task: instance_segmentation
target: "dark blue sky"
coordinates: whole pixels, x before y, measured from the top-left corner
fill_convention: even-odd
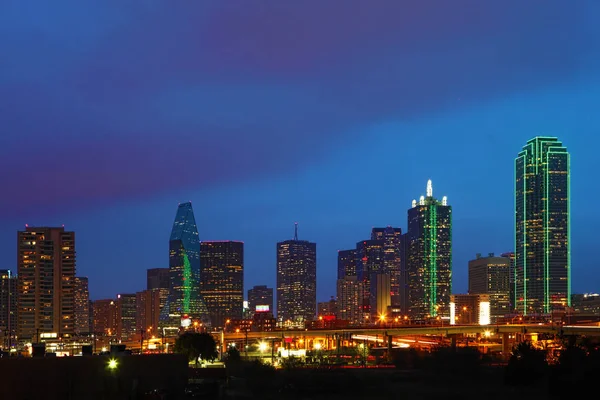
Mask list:
[[[318,242],[318,300],[335,295],[336,250],[349,248],[369,236],[371,227],[390,225],[406,228],[406,212],[412,200],[425,193],[426,179],[432,179],[436,196],[446,195],[454,209],[454,293],[467,291],[467,261],[477,253],[510,251],[513,247],[513,159],[528,139],[537,135],[558,136],[572,153],[572,275],[574,292],[600,291],[600,275],[596,245],[600,220],[596,202],[600,197],[597,175],[600,143],[600,4],[595,0],[568,1],[546,0],[487,2],[478,0],[417,2],[396,0],[267,1],[249,0],[180,2],[103,0],[87,1],[3,0],[0,9],[0,268],[16,268],[16,231],[30,225],[62,225],[77,232],[78,273],[89,277],[92,299],[144,289],[146,268],[168,267],[168,238],[178,202],[192,200],[201,240],[244,240],[245,248],[246,286],[275,283],[275,242],[293,237],[293,222],[300,222],[300,238]]]

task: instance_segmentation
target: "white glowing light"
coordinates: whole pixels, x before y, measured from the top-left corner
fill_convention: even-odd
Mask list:
[[[489,301],[481,301],[479,305],[479,325],[489,325],[491,321],[490,320],[490,305]]]
[[[442,204],[443,206],[447,206],[447,196],[443,196],[442,200]]]
[[[455,325],[456,321],[456,305],[454,302],[450,302],[450,323],[451,325]]]
[[[432,180],[428,180],[427,185],[427,197],[433,197],[433,191],[432,184]]]

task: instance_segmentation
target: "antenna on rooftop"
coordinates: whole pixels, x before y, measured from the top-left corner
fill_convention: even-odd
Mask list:
[[[295,227],[294,240],[297,241],[298,241],[298,222],[295,222]]]

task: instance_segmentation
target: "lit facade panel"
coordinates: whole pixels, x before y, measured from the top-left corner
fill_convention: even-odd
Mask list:
[[[71,337],[75,332],[75,233],[65,231],[63,227],[26,227],[26,231],[19,231],[17,237],[17,273],[18,277],[17,316],[17,335],[20,340],[38,340],[38,334],[53,332],[63,338]]]
[[[371,306],[371,279],[374,274],[385,272],[384,257],[384,240],[364,240],[356,243],[356,257],[357,273],[358,279],[362,281],[364,290],[363,297],[363,313],[369,314],[376,317],[376,311]]]
[[[9,348],[15,343],[16,330],[17,300],[17,277],[9,270],[0,270],[0,347]]]
[[[343,279],[348,276],[357,276],[356,259],[357,255],[355,249],[348,250],[338,250],[338,266],[337,279]]]
[[[169,242],[169,296],[167,302],[168,306],[161,315],[161,324],[165,325],[180,326],[182,315],[186,315],[194,319],[199,319],[206,325],[211,325],[208,311],[200,293],[200,245],[197,227],[191,203],[187,202],[179,204]]]
[[[383,241],[383,272],[390,274],[390,282],[391,288],[390,293],[392,306],[401,306],[401,293],[402,287],[401,283],[402,261],[402,233],[401,228],[396,228],[389,226],[384,228],[373,228],[372,231],[371,239]]]
[[[75,277],[75,333],[78,335],[85,335],[90,333],[90,325],[89,323],[90,319],[88,277]]]
[[[438,316],[449,317],[449,308],[452,285],[452,208],[447,203],[446,196],[440,201],[433,197],[433,189],[429,180],[427,190],[427,196],[421,196],[420,201],[413,200],[413,207],[408,210],[408,229],[405,246],[406,258],[406,274],[408,294],[408,312],[412,319],[426,319]]]
[[[476,258],[469,261],[468,266],[469,279],[468,280],[469,294],[485,294],[489,295],[490,301],[490,318],[494,322],[506,315],[511,313],[510,297],[510,284],[511,262],[510,258],[506,257],[496,257],[493,253],[484,258],[478,254]]]
[[[277,319],[281,322],[289,321],[300,324],[314,319],[317,310],[316,293],[316,243],[302,240],[288,240],[277,244]]]
[[[116,303],[117,310],[117,340],[125,341],[132,340],[136,334],[137,330],[137,311],[136,294],[118,294]]]
[[[268,306],[268,310],[264,310],[264,307],[260,309],[260,312],[269,311],[272,313],[274,310],[274,303],[273,301],[274,297],[273,288],[270,288],[265,285],[258,285],[248,290],[248,307],[252,316],[258,310],[257,307],[262,306]]]
[[[92,310],[93,308],[93,335],[109,337],[116,336],[117,330],[117,307],[116,302],[112,299],[93,300]]]
[[[242,319],[243,306],[244,270],[244,249],[243,242],[233,241],[202,241],[201,246],[201,293],[207,307],[213,327],[224,327],[226,319]]]
[[[515,307],[517,311],[525,315],[549,313],[555,310],[563,310],[570,305],[571,288],[570,281],[570,157],[568,151],[557,138],[547,137],[537,137],[529,140],[515,161],[515,260],[514,281]]]
[[[362,309],[364,289],[364,285],[362,281],[358,280],[356,276],[350,276],[337,280],[337,311],[336,318],[342,320],[347,320],[350,325],[358,326],[364,322],[364,315]]]

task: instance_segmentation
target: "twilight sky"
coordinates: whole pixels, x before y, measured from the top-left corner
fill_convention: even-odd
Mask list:
[[[275,242],[292,238],[294,221],[299,221],[299,238],[318,242],[318,300],[334,295],[337,249],[353,248],[356,242],[369,237],[371,227],[391,225],[406,229],[406,213],[412,199],[424,194],[427,179],[433,179],[434,195],[447,195],[454,212],[454,293],[467,292],[467,261],[479,253],[513,250],[513,161],[526,141],[536,135],[558,136],[572,154],[572,281],[574,292],[600,291],[597,239],[599,186],[597,177],[600,136],[600,3],[596,0],[421,1],[387,0],[220,1],[4,0],[0,2],[0,268],[16,269],[16,231],[30,225],[61,225],[77,233],[77,274],[89,277],[91,298],[97,299],[145,289],[145,269],[168,266],[168,239],[178,202],[192,200],[201,240],[243,240],[245,244],[245,286],[275,283]]]

